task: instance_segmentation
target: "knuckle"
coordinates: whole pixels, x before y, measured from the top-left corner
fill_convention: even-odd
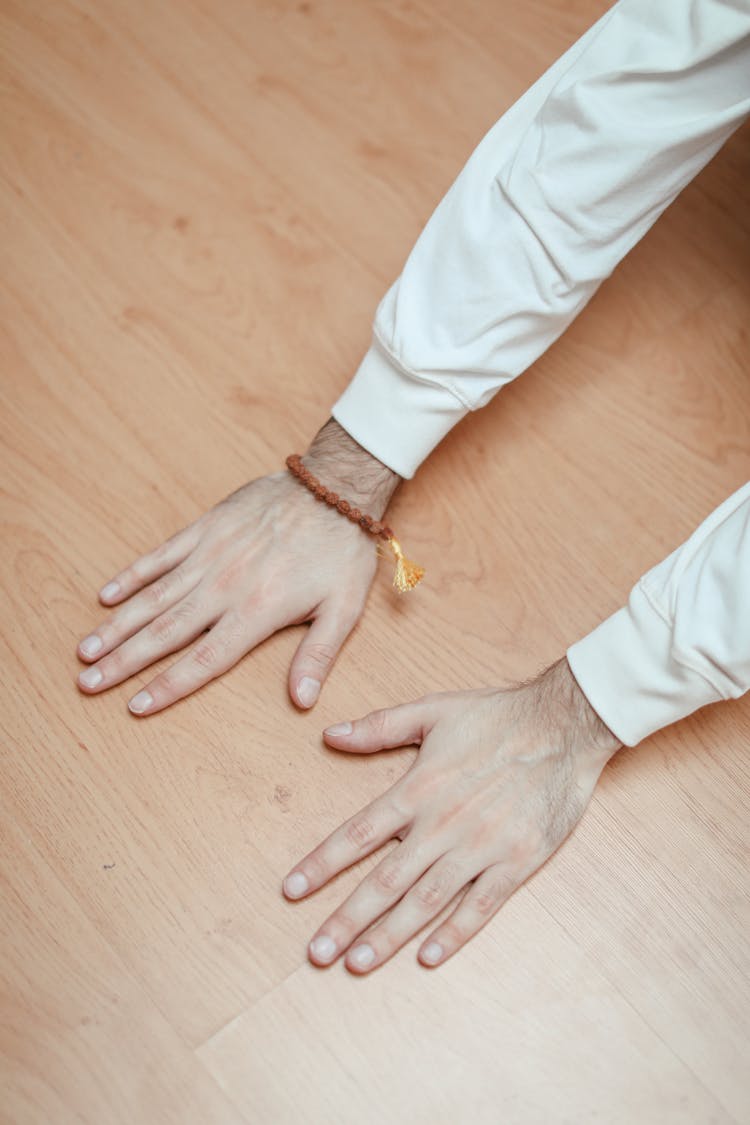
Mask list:
[[[159,674],[151,684],[147,685],[149,691],[153,694],[158,694],[159,698],[175,699],[180,697],[178,679],[175,674],[174,666]]]
[[[345,837],[348,843],[358,849],[366,848],[375,839],[375,828],[371,820],[366,817],[361,817],[351,822],[345,829]]]
[[[454,920],[449,920],[441,928],[440,935],[449,948],[453,949],[462,946],[465,942],[469,935],[462,925]]]
[[[125,655],[122,648],[116,648],[99,661],[96,666],[101,671],[105,678],[110,678],[118,676],[125,667]]]
[[[220,655],[219,651],[219,647],[215,642],[209,641],[202,641],[197,645],[193,651],[192,658],[193,662],[200,668],[209,669],[218,663]]]
[[[476,892],[473,898],[473,905],[478,915],[485,918],[495,913],[512,892],[515,884],[511,876],[503,874],[497,876],[487,888]]]
[[[172,612],[177,620],[181,622],[190,623],[196,615],[198,608],[197,600],[192,596],[187,596],[177,603]]]
[[[494,891],[481,891],[475,896],[474,903],[474,907],[478,914],[483,917],[491,915],[498,906],[500,900],[498,894]]]
[[[342,909],[334,913],[329,920],[326,929],[334,934],[338,940],[338,945],[346,944],[358,933],[360,928],[346,911]]]
[[[272,598],[266,596],[266,592],[260,588],[255,588],[249,593],[243,596],[238,604],[237,611],[239,619],[246,623],[252,622],[256,615],[263,610],[265,604],[271,604]],[[216,591],[216,587],[212,585],[211,589],[214,594]]]
[[[369,714],[367,721],[371,732],[375,737],[380,737],[385,734],[387,719],[387,710],[378,710]]]
[[[177,546],[184,534],[185,529],[173,533],[157,547],[153,553],[153,557],[161,560],[171,554]]]
[[[170,639],[175,630],[177,622],[174,614],[170,613],[165,613],[158,618],[149,625],[147,631],[150,640],[160,643],[165,643]]]
[[[420,703],[431,712],[444,707],[449,693],[443,692],[431,692],[421,698]]]
[[[298,869],[304,873],[308,879],[311,887],[318,887],[324,884],[328,880],[330,873],[327,865],[321,855],[313,853],[305,859],[303,863],[298,865]]]
[[[305,648],[305,659],[320,669],[324,670],[328,668],[333,661],[336,655],[335,651],[331,645],[318,642],[310,644]]]
[[[143,556],[136,560],[122,573],[121,578],[130,583],[140,583],[145,581],[148,571],[148,556]]]
[[[532,866],[541,844],[541,838],[538,842],[533,835],[522,836],[514,842],[509,849],[508,858],[510,864],[517,872],[524,872]]]
[[[170,551],[172,546],[172,539],[168,539],[163,542],[152,551],[150,557],[152,561],[157,562],[163,561]]]
[[[215,645],[220,647],[221,658],[229,663],[234,663],[247,653],[252,646],[247,627],[239,618],[230,620],[226,617],[221,623],[221,629],[213,630],[215,634],[213,641]]]
[[[374,885],[380,892],[390,894],[400,886],[402,876],[402,872],[400,866],[394,863],[388,863],[386,862],[376,869],[372,877]]]
[[[109,648],[117,642],[122,631],[123,623],[117,615],[109,618],[96,628],[95,632],[101,639],[105,648]]]
[[[166,600],[169,594],[170,588],[170,583],[165,579],[157,579],[148,589],[148,596],[152,605],[157,606],[162,605]]]
[[[244,575],[247,568],[247,562],[242,556],[231,560],[218,569],[217,573],[214,574],[213,581],[214,588],[219,592],[225,592],[231,589],[240,582]]]
[[[432,881],[434,882],[422,883],[418,884],[414,890],[414,897],[418,905],[428,910],[432,910],[440,904],[443,896],[443,888],[441,883]]]

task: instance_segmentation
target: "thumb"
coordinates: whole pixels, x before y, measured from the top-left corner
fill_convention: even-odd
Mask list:
[[[420,744],[439,717],[439,696],[430,696],[392,708],[375,711],[358,720],[337,724],[324,730],[325,741],[335,749],[361,753],[372,753],[382,749],[388,749],[413,744]]]
[[[345,607],[340,607],[325,609],[314,619],[298,648],[291,665],[289,677],[289,690],[293,701],[301,708],[310,709],[317,701],[322,685],[329,673],[345,641],[357,622],[360,613],[353,613]]]

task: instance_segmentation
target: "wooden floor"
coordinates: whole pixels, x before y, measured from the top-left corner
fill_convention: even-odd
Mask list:
[[[135,682],[93,699],[77,693],[75,642],[100,619],[94,593],[105,579],[248,478],[276,469],[315,432],[367,346],[373,310],[425,221],[485,129],[606,6],[601,0],[429,0],[2,0],[2,336],[2,669],[0,1115],[3,1125],[306,1124],[742,1123],[750,1120],[748,839],[750,699],[713,708],[615,758],[576,834],[463,953],[434,974],[416,966],[414,943],[369,979],[310,967],[304,949],[317,924],[363,874],[355,869],[303,905],[284,902],[279,881],[295,860],[405,768],[409,750],[358,761],[323,749],[323,725],[435,689],[476,686],[530,675],[622,603],[632,584],[750,475],[748,347],[750,132],[739,132],[618,270],[559,344],[486,410],[461,424],[398,499],[392,517],[430,573],[423,589],[396,605],[384,573],[315,713],[299,715],[286,697],[286,673],[300,630],[279,634],[218,683],[151,720],[135,721],[124,708]]]

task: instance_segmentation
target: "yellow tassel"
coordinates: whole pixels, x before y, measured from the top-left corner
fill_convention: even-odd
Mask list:
[[[419,582],[425,573],[424,568],[416,564],[405,557],[398,542],[394,537],[388,541],[396,559],[396,569],[393,581],[393,585],[399,593],[404,593],[414,588]]]

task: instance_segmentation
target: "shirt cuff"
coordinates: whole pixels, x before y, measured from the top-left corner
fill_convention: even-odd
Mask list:
[[[469,412],[469,408],[444,387],[401,369],[375,337],[356,374],[332,410],[333,417],[362,447],[402,477],[410,479],[422,463],[448,432]]]
[[[568,650],[567,656],[573,675],[593,708],[618,739],[626,745],[633,746],[659,729],[683,718],[705,705],[723,699],[719,691],[675,652],[672,626],[655,609],[641,588],[636,585],[627,604]]]

